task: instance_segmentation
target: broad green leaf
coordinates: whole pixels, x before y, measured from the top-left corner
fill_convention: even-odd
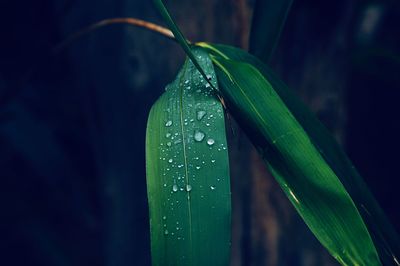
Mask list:
[[[377,248],[381,259],[385,265],[400,265],[399,261],[400,249],[400,242],[396,231],[388,220],[363,180],[349,159],[330,133],[315,116],[285,84],[265,65],[260,60],[240,49],[234,47],[223,45],[215,45],[203,43],[198,45],[205,47],[212,53],[223,57],[248,63],[256,67],[269,82],[273,88],[297,120],[302,126],[323,157],[339,178],[355,203],[367,226]]]
[[[322,156],[300,124],[292,114],[267,80],[255,67],[250,64],[214,56],[213,61],[218,66],[216,70],[222,94],[236,120],[247,133],[265,160],[280,185],[313,233],[335,258],[343,265],[381,265],[375,248],[365,225],[351,198],[335,173]]]
[[[231,213],[229,167],[223,108],[212,92],[212,88],[188,59],[173,83],[167,86],[167,90],[157,101],[151,109],[148,121],[146,140],[146,161],[148,196],[150,218],[152,261],[153,265],[229,265],[231,229],[230,225]],[[215,87],[217,83],[212,63],[206,52],[199,50],[193,50],[194,55]]]
[[[255,3],[250,36],[249,43],[249,51],[256,56],[265,62],[268,62],[277,44],[291,6],[294,0],[257,0]]]

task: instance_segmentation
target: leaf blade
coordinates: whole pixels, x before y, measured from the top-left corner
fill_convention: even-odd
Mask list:
[[[229,264],[230,248],[230,218],[231,214],[229,168],[223,111],[221,104],[211,93],[211,89],[191,62],[187,61],[175,82],[168,86],[167,90],[154,105],[149,116],[146,140],[146,160],[148,191],[151,223],[151,237],[153,265],[225,265]],[[206,53],[199,51],[193,52],[208,75],[212,76],[212,82],[217,86],[215,75],[212,64]]]
[[[297,210],[311,230],[319,240],[338,261],[344,265],[381,265],[378,256],[366,227],[355,205],[333,170],[329,166],[309,138],[307,134],[274,90],[272,85],[266,80],[256,68],[249,64],[219,57],[214,57],[213,60],[218,67],[216,71],[221,85],[220,89],[235,118],[248,134],[263,156],[275,177]]]
[[[322,123],[317,118],[285,84],[276,76],[272,70],[255,57],[240,49],[231,46],[200,43],[199,45],[207,49],[212,53],[219,56],[249,63],[256,67],[271,83],[274,89],[306,131],[313,143],[319,150],[321,154],[335,172],[354,201],[358,210],[361,214],[372,236],[381,259],[385,264],[392,265],[400,265],[399,261],[400,251],[400,243],[397,232],[387,218],[362,178],[345,153]]]
[[[177,41],[182,48],[186,54],[191,60],[192,62],[204,78],[208,81],[207,75],[200,65],[197,58],[196,57],[193,53],[189,43],[186,39],[168,11],[162,0],[153,0],[157,8],[170,29],[174,35]],[[215,88],[211,82],[208,82],[211,86],[214,90]]]

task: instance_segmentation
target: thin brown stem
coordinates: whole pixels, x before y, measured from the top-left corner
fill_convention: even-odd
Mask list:
[[[126,24],[147,29],[148,30],[158,33],[167,38],[175,40],[173,33],[168,29],[153,23],[138,19],[134,18],[128,18],[115,18],[105,19],[88,26],[74,33],[55,47],[53,50],[54,53],[58,53],[69,45],[74,41],[80,37],[89,33],[99,28],[110,25],[117,24]]]
[[[25,74],[23,74],[17,85],[12,89],[7,90],[5,93],[0,95],[0,106],[2,106],[8,102],[16,96],[22,90],[23,86],[26,82],[32,78],[32,76],[40,70],[42,66],[48,62],[49,58],[58,54],[79,38],[93,31],[105,26],[116,24],[126,24],[134,26],[143,28],[157,33],[169,39],[175,40],[173,33],[168,29],[150,22],[134,18],[111,18],[109,19],[105,19],[88,26],[72,34],[63,41],[54,47],[46,57],[43,61],[37,62],[27,70]]]

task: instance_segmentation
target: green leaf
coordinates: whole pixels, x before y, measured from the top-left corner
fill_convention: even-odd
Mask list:
[[[215,88],[212,82],[208,82],[205,71],[202,68],[199,63],[197,59],[192,52],[192,50],[189,43],[184,36],[172,18],[162,0],[154,0],[155,5],[157,9],[158,9],[164,20],[174,35],[177,41],[198,70],[201,74],[207,81],[214,90]]]
[[[184,66],[173,83],[168,86],[166,91],[152,107],[148,121],[146,140],[146,161],[148,196],[150,215],[152,261],[153,265],[229,265],[230,251],[230,225],[231,213],[229,167],[223,107],[212,93],[211,87],[205,80],[189,59]],[[194,55],[216,88],[217,84],[212,63],[206,52],[199,50],[193,50]]]
[[[249,51],[256,56],[265,62],[269,60],[274,51],[277,44],[291,6],[294,0],[257,0],[255,4],[249,42]]]
[[[269,82],[273,88],[294,116],[304,129],[325,160],[334,171],[354,201],[367,226],[377,248],[381,259],[385,265],[399,265],[400,243],[397,232],[391,224],[359,174],[349,159],[330,133],[315,116],[285,84],[265,65],[259,60],[253,56],[242,50],[231,46],[200,43],[199,45],[208,49],[212,54],[248,63],[256,67]]]
[[[213,60],[218,67],[216,71],[221,86],[220,90],[232,113],[240,125],[247,133],[262,155],[280,185],[313,233],[335,258],[344,265],[381,265],[378,256],[366,227],[355,205],[335,173],[322,156],[319,151],[313,144],[308,135],[264,76],[255,67],[250,64],[215,56]]]

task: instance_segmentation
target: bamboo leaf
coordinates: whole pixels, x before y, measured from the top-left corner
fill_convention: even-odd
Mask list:
[[[213,83],[209,82],[204,71],[201,67],[197,59],[194,55],[191,48],[189,43],[184,36],[172,18],[162,0],[154,0],[155,5],[157,9],[158,9],[164,20],[174,35],[177,41],[195,66],[201,74],[207,81],[213,89],[215,89],[213,85]]]
[[[318,239],[339,262],[344,265],[380,265],[378,255],[365,225],[351,198],[334,172],[314,145],[307,134],[265,77],[253,65],[220,57],[213,57],[214,63],[218,66],[216,70],[221,87],[220,89],[232,113],[242,127],[247,133],[262,155],[278,182],[308,226]]]
[[[256,56],[265,62],[268,62],[277,44],[291,6],[294,0],[282,0],[278,1],[272,0],[257,0],[254,7],[254,11],[252,20],[252,24],[249,42],[249,51]]]
[[[152,107],[148,121],[146,140],[146,161],[148,196],[150,215],[152,260],[153,265],[228,265],[230,254],[230,218],[231,214],[229,168],[223,109],[220,102],[213,96],[211,87],[205,80],[189,59],[184,66],[173,83],[168,86],[166,91]],[[200,50],[193,50],[194,55],[216,88],[217,86],[215,74],[211,60],[205,52]]]
[[[304,129],[325,160],[334,171],[354,201],[367,226],[377,248],[381,259],[385,265],[399,265],[400,243],[397,232],[391,224],[361,177],[347,156],[329,132],[316,117],[300,100],[268,67],[255,57],[240,49],[231,46],[200,43],[199,45],[207,49],[215,55],[239,61],[246,62],[257,68],[268,81],[287,107]]]

